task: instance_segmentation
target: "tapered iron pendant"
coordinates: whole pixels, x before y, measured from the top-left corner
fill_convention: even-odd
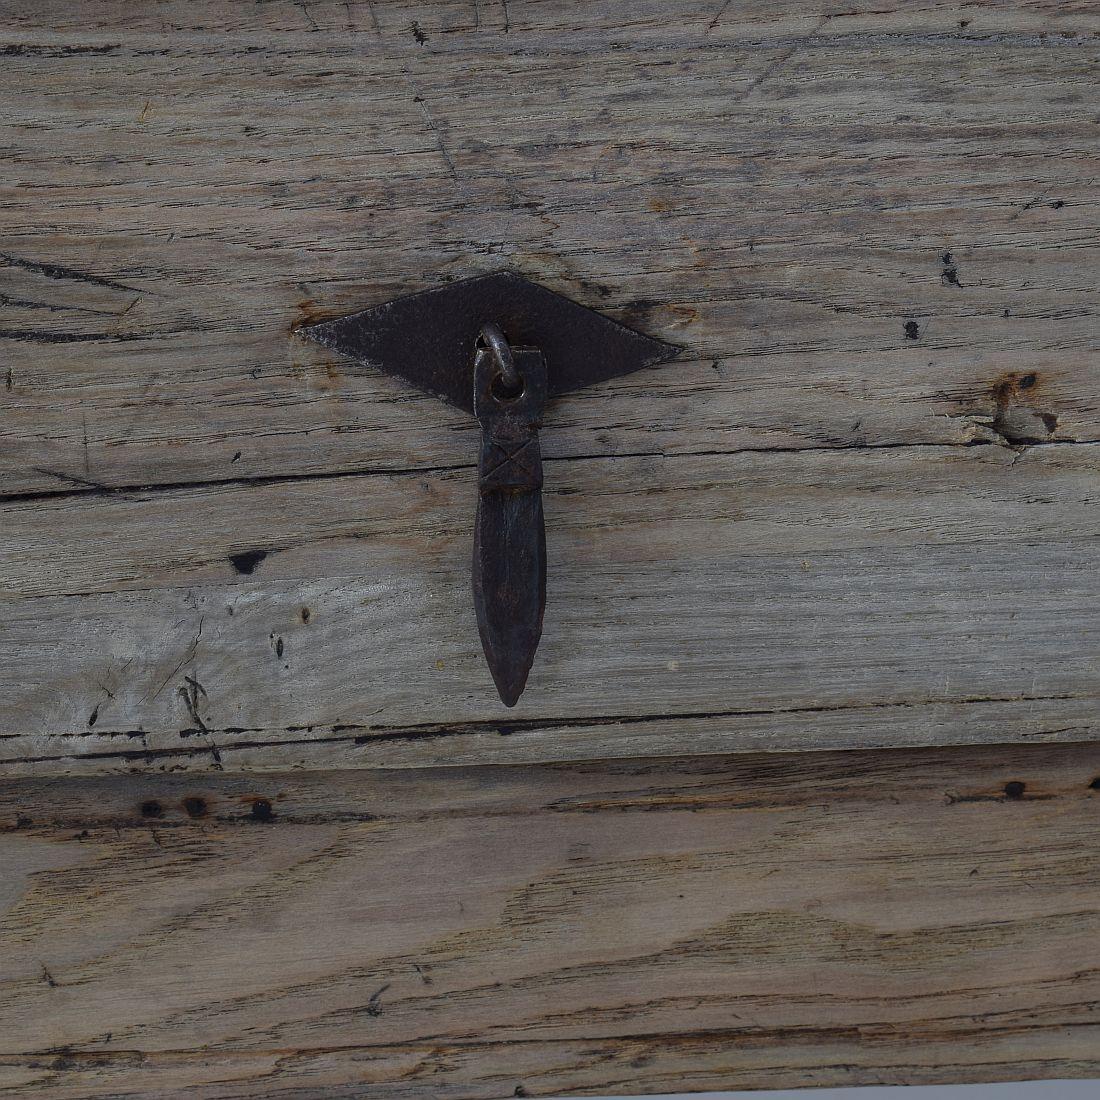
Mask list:
[[[401,298],[364,311],[299,329],[302,335],[364,363],[397,376],[475,415],[482,429],[473,549],[473,594],[482,647],[502,702],[513,707],[524,689],[541,635],[546,589],[546,551],[541,489],[543,481],[539,432],[547,398],[672,359],[678,349],[635,332],[560,295],[507,271],[457,282]]]

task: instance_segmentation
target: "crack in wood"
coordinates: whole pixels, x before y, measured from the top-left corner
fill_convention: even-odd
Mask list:
[[[77,498],[127,497],[193,490],[288,484],[299,482],[337,480],[349,478],[424,476],[476,470],[478,464],[474,461],[421,467],[365,467],[327,471],[238,476],[210,479],[113,485],[97,482],[59,471],[36,467],[36,471],[87,487],[68,490],[35,490],[0,494],[0,504],[39,503]],[[807,456],[884,451],[938,451],[964,450],[999,446],[991,440],[977,439],[958,443],[884,442],[880,443],[840,442],[834,445],[764,446],[674,451],[644,451],[543,456],[544,465],[656,458],[673,462],[703,457],[735,457],[741,455],[776,455]],[[1024,450],[1036,447],[1070,447],[1087,448],[1100,446],[1100,440],[1036,439],[1023,445]],[[555,489],[550,485],[544,491],[552,495]]]

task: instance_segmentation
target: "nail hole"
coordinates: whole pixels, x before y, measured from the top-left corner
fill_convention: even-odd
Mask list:
[[[250,815],[253,820],[261,822],[268,822],[273,821],[275,816],[270,800],[263,798],[253,800],[251,807]]]
[[[1090,789],[1100,791],[1100,775],[1091,781],[1089,785]]]
[[[208,804],[204,798],[197,796],[190,796],[183,799],[182,805],[188,816],[192,818],[200,818],[206,815],[208,811]]]
[[[253,573],[258,565],[267,557],[269,552],[264,550],[253,550],[230,555],[229,560],[232,566],[237,573],[248,575]]]
[[[1006,798],[1015,800],[1023,798],[1026,788],[1025,782],[1017,781],[1011,781],[1005,784],[1004,791]]]
[[[148,818],[160,818],[164,817],[164,810],[161,804],[155,800],[148,800],[141,803],[140,810],[141,816]]]

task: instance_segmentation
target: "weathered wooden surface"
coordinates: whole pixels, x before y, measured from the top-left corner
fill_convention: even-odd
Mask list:
[[[996,383],[1006,372],[1037,373],[1038,385],[1000,426],[1011,435],[1096,439],[1096,139],[1095,71],[1100,17],[1084,5],[1008,3],[808,10],[804,4],[738,4],[715,21],[721,4],[602,4],[598,11],[512,1],[507,34],[499,4],[162,4],[142,15],[129,4],[6,4],[4,141],[12,168],[3,185],[3,327],[10,377],[0,459],[5,492],[51,492],[86,482],[123,485],[470,463],[471,429],[461,417],[288,337],[291,325],[317,313],[338,313],[438,281],[510,266],[688,349],[683,365],[563,401],[546,440],[548,455],[998,440]]]
[[[755,3],[349,3],[3,4],[3,144],[9,169],[0,183],[0,492],[5,498],[0,531],[0,766],[12,771],[436,763],[797,747],[1094,737],[1100,685],[1096,606],[1098,403],[1097,73],[1100,17],[1090,6],[1049,3],[817,6]],[[508,266],[686,350],[682,362],[559,401],[544,430],[551,565],[547,634],[520,710],[504,718],[479,657],[467,585],[477,428],[458,414],[295,339],[292,326],[446,280]]]
[[[10,601],[5,629],[13,644],[0,676],[10,716],[0,750],[9,771],[460,763],[796,747],[1088,738],[1097,735],[1097,656],[1100,652],[1100,511],[1092,505],[1100,446],[1043,446],[1018,457],[1000,448],[921,448],[837,455],[826,471],[806,454],[557,463],[546,495],[552,577],[544,641],[523,702],[505,718],[482,661],[468,588],[473,472],[371,478],[369,495],[359,478],[94,498],[83,495],[9,507],[3,577],[14,590],[37,595]],[[225,555],[227,533],[237,545],[270,549],[251,575],[240,575]]]
[[[1100,747],[1031,747],[752,756],[679,762],[281,775],[17,780],[0,785],[0,1085],[23,1097],[192,1097],[497,1097],[1100,1075],[1100,908]]]

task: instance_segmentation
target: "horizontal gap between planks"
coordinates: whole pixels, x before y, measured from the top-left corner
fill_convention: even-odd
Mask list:
[[[0,494],[0,504],[30,504],[56,500],[168,493],[176,491],[230,487],[256,487],[303,482],[368,477],[402,477],[476,470],[478,464],[472,461],[467,463],[402,468],[368,467],[309,472],[117,485],[96,482],[57,471],[35,468],[39,472],[78,484],[69,489],[37,490]],[[603,454],[568,455],[543,458],[544,465],[571,462],[593,462],[651,458],[673,461],[704,457],[734,457],[740,455],[807,455],[840,452],[856,453],[889,450],[962,450],[987,447],[1003,447],[1018,454],[1035,447],[1084,447],[1100,445],[1100,440],[1046,440],[1014,445],[987,440],[974,440],[960,443],[930,442],[839,443],[834,445],[754,447],[666,452],[662,451]]]
[[[1089,700],[1100,696],[1067,693],[1051,695],[987,696],[807,706],[802,707],[701,712],[518,719],[510,721],[481,720],[375,727],[362,724],[338,724],[328,727],[332,735],[214,742],[215,737],[309,733],[315,726],[299,725],[276,728],[255,727],[187,728],[176,732],[181,739],[199,738],[195,744],[176,748],[137,748],[84,753],[64,753],[12,759],[7,764],[57,763],[66,760],[143,760],[211,755],[226,752],[299,745],[318,746],[353,743],[363,747],[390,742],[415,742],[485,734],[509,737],[518,733],[551,731],[574,728],[597,729],[660,723],[825,714],[881,710]],[[75,741],[85,738],[123,738],[138,740],[172,731],[119,730],[91,730],[51,734],[50,738]],[[761,752],[759,746],[741,750],[731,749],[730,754]],[[0,740],[14,740],[24,735],[4,734]],[[835,746],[823,745],[821,751],[836,751]]]

